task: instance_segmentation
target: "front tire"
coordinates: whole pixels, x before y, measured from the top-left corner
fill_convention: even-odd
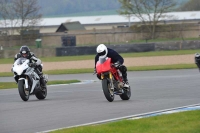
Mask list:
[[[112,90],[111,92],[111,86],[107,79],[103,79],[102,82],[102,86],[104,94],[106,98],[109,102],[112,102],[114,99],[114,94]]]
[[[129,100],[131,96],[131,88],[129,87],[130,88],[123,89],[124,93],[120,95],[120,98],[123,100]]]
[[[28,101],[30,93],[28,90],[25,90],[25,85],[24,80],[19,80],[18,83],[18,88],[19,94],[22,100],[24,101]]]

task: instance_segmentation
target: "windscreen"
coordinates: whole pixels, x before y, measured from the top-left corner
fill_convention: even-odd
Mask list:
[[[17,63],[17,65],[21,65],[22,64],[27,60],[29,59],[24,58],[20,58],[18,59],[17,59],[15,63]]]
[[[102,64],[107,60],[107,57],[103,58],[99,58],[99,63]]]

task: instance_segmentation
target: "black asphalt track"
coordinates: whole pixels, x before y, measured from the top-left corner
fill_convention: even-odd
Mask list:
[[[25,102],[21,100],[17,89],[0,90],[0,133],[32,133],[65,127],[87,123],[100,121],[115,118],[144,113],[177,107],[200,103],[200,74],[197,69],[184,70],[172,70],[154,71],[128,72],[129,83],[130,83],[132,90],[132,95],[131,99],[127,101],[123,101],[116,95],[114,102],[108,102],[105,98],[101,88],[101,82],[99,81],[80,84],[48,86],[48,94],[46,99],[41,101],[37,100],[35,96],[30,96],[29,101]],[[71,79],[88,80],[96,80],[95,76],[91,74],[77,74],[73,75],[50,75],[49,80]],[[0,78],[0,81],[13,81],[12,77],[8,78]]]

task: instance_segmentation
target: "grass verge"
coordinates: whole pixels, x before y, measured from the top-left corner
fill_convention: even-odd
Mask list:
[[[47,85],[60,84],[67,84],[81,82],[78,80],[56,80],[54,81],[48,81]],[[4,89],[17,88],[17,84],[14,82],[0,82],[0,89]]]
[[[198,52],[200,52],[200,49],[196,49],[194,50],[181,50],[165,51],[159,51],[145,52],[141,52],[135,53],[137,52],[129,53],[123,53],[119,55],[122,55],[123,58],[127,57],[140,57],[157,56],[162,56],[175,55],[179,55],[194,54]],[[80,56],[70,56],[54,57],[48,57],[42,58],[40,59],[44,62],[55,62],[66,61],[70,61],[87,60],[94,60],[95,55],[82,55]],[[8,58],[4,59],[0,59],[0,64],[12,64],[13,62],[13,58]]]
[[[140,71],[157,70],[163,70],[180,69],[188,69],[197,68],[196,64],[175,64],[173,65],[163,65],[147,66],[140,66],[128,67],[128,71]],[[66,74],[70,74],[87,73],[91,73],[92,76],[94,69],[92,68],[88,68],[86,69],[70,69],[54,70],[44,71],[45,74],[54,75]],[[9,72],[3,72],[5,73],[0,73],[0,77],[8,77],[13,76],[13,73]]]
[[[72,128],[54,131],[50,133],[198,133],[200,130],[200,125],[199,127],[200,121],[200,110],[195,110],[197,111],[190,111],[178,113],[164,115],[134,120],[123,120],[116,122],[111,122],[106,124],[102,124],[89,126],[85,126]]]
[[[128,67],[128,70],[131,71],[142,71],[157,70],[166,70],[181,69],[190,69],[194,68],[198,69],[197,68],[196,64],[175,64],[173,65],[162,65],[148,66],[142,66],[132,67]]]

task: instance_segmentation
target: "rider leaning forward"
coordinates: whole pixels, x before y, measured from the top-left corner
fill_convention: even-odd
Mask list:
[[[35,56],[33,52],[30,52],[30,50],[28,46],[22,46],[20,49],[20,53],[16,54],[14,60],[15,61],[19,58],[21,57],[26,58],[30,60],[29,66],[31,67],[35,67],[36,73],[39,75],[40,79],[40,83],[42,88],[45,88],[46,87],[46,83],[44,79],[44,77],[42,71],[42,65],[41,65],[42,63],[40,59]]]
[[[108,57],[111,58],[111,61],[117,69],[119,69],[122,74],[124,85],[124,87],[129,87],[129,85],[127,77],[127,70],[126,66],[123,65],[124,61],[124,60],[117,52],[112,49],[108,48],[103,44],[102,44],[98,45],[98,46],[96,50],[97,53],[95,57],[95,66],[94,70],[95,69],[94,71],[96,72],[96,64],[99,59],[99,57],[102,58]],[[97,74],[97,76],[100,80],[100,75]]]

